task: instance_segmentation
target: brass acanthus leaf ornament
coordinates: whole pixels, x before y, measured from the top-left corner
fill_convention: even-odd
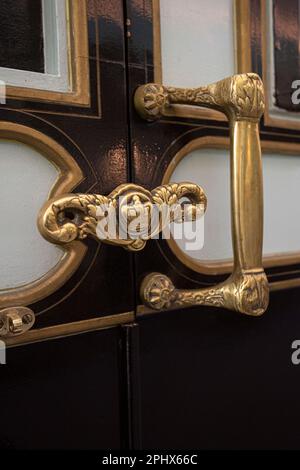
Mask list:
[[[238,74],[224,79],[210,85],[196,88],[181,88],[150,83],[142,86],[136,90],[135,99],[135,106],[141,117],[147,120],[155,120],[162,117],[167,107],[173,105],[188,105],[212,108],[225,113],[229,118],[240,119],[249,118],[259,120],[264,111],[264,94],[262,81],[258,75],[254,73],[247,73],[245,74]]]

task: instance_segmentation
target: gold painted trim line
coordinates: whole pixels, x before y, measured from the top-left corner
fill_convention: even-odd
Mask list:
[[[135,320],[135,316],[134,311],[106,316],[70,323],[28,331],[21,336],[9,338],[5,340],[6,347],[13,347],[30,344],[43,341],[81,334],[113,327],[116,327],[120,325],[133,322]]]
[[[69,53],[70,91],[65,92],[61,92],[20,87],[7,85],[6,89],[7,97],[11,99],[52,102],[59,104],[63,104],[86,107],[90,107],[89,62],[88,33],[87,0],[67,0],[67,4],[69,13],[69,22],[68,26]]]
[[[80,168],[71,155],[59,144],[51,138],[44,134],[32,128],[19,124],[4,121],[0,121],[0,139],[6,139],[21,142],[34,148],[47,158],[59,171],[58,179],[52,188],[49,194],[49,198],[58,196],[66,191],[70,191],[80,183],[84,176]],[[0,290],[0,308],[19,305],[29,305],[48,296],[62,286],[78,268],[84,257],[87,249],[83,243],[79,242],[75,242],[65,247],[65,254],[55,267],[39,279],[35,281],[20,287],[4,290]]]

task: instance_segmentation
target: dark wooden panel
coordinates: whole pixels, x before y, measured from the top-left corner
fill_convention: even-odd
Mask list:
[[[27,449],[95,449],[116,448],[120,447],[119,370],[118,365],[119,329],[105,330],[11,349],[7,350],[7,364],[0,366],[0,399],[3,404],[1,414],[0,448]]]
[[[139,321],[140,328],[143,443],[143,448],[202,449],[300,449],[300,432],[298,424],[300,417],[299,397],[300,383],[300,366],[294,366],[291,361],[292,341],[300,338],[299,289],[294,291],[272,294],[269,311],[262,318],[253,319],[223,310],[201,308],[179,312],[172,312]]]

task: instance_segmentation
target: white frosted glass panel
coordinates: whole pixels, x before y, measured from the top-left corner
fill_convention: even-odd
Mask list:
[[[160,0],[162,69],[163,83],[176,86],[189,87],[195,87],[213,82],[235,73],[234,28],[233,0]]]
[[[27,284],[40,278],[56,265],[63,255],[62,250],[44,240],[37,229],[37,215],[42,205],[47,199],[50,190],[58,176],[58,171],[45,157],[29,146],[18,142],[6,140],[0,140],[0,222],[1,226],[0,235],[0,289],[12,288]]]
[[[171,180],[175,182],[186,181],[197,183],[203,187],[208,197],[208,205],[204,223],[205,240],[203,250],[185,252],[190,256],[199,260],[219,260],[232,258],[230,212],[230,184],[229,151],[218,149],[199,149],[184,157],[174,171]],[[300,155],[296,156],[264,153],[263,158],[264,188],[264,255],[300,251],[300,208],[299,204],[300,196]],[[175,240],[183,252],[185,240]]]
[[[183,158],[176,168],[171,178],[173,182],[189,181],[200,185],[204,189],[208,199],[208,204],[204,222],[204,247],[198,251],[189,251],[188,255],[196,259],[209,260],[227,259],[232,257],[230,218],[230,212],[229,159],[224,154],[226,151],[215,149],[195,150]],[[176,240],[176,243],[184,250],[185,240]]]

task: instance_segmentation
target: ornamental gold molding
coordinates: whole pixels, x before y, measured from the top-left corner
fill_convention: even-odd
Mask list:
[[[224,113],[229,121],[231,143],[230,147],[231,163],[231,185],[232,233],[234,260],[233,274],[223,283],[207,288],[192,290],[181,290],[176,288],[168,277],[160,273],[149,274],[144,280],[141,287],[141,297],[145,305],[156,310],[199,305],[222,307],[252,316],[259,316],[267,309],[269,300],[269,286],[262,264],[263,222],[263,195],[261,149],[259,135],[259,121],[264,111],[264,93],[262,81],[259,76],[253,73],[246,73],[232,76],[210,85],[191,89],[171,87],[152,83],[140,86],[136,91],[134,100],[136,109],[140,116],[147,121],[154,121],[168,114],[168,109],[175,104],[180,105],[211,108]]]
[[[38,219],[38,226],[41,233],[49,242],[62,245],[70,243],[76,240],[82,240],[89,236],[109,244],[121,246],[131,251],[138,251],[144,248],[146,242],[164,229],[167,222],[182,222],[185,216],[189,220],[194,220],[204,214],[207,204],[207,200],[202,188],[194,184],[186,182],[163,185],[149,191],[140,186],[131,183],[120,185],[111,193],[107,196],[95,194],[67,194],[51,200],[41,209]],[[105,230],[107,218],[111,208],[116,216],[116,230],[111,234]],[[139,218],[138,234],[130,232],[130,223],[134,221]],[[184,205],[179,202],[183,197],[191,203],[186,211]],[[170,218],[163,217],[165,212],[171,207]],[[147,214],[149,217],[141,218],[141,214]]]

